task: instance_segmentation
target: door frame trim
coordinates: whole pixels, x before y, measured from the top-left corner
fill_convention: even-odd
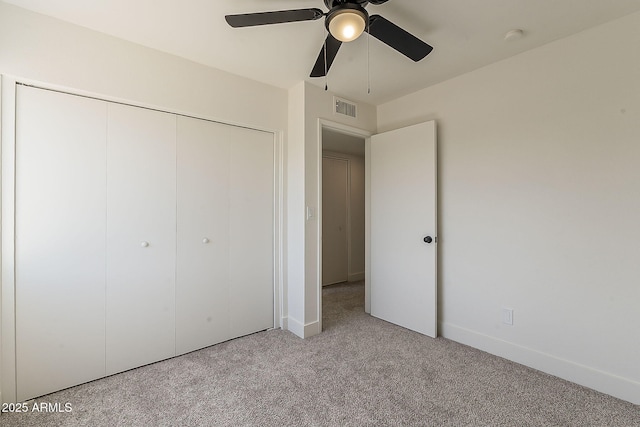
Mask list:
[[[0,197],[2,206],[1,215],[1,223],[2,239],[0,252],[1,256],[1,276],[0,311],[1,315],[0,322],[0,402],[5,403],[16,402],[17,395],[16,360],[15,297],[15,150],[16,100],[17,80],[3,75],[1,85],[0,127],[2,132],[1,139],[1,173],[2,185]]]

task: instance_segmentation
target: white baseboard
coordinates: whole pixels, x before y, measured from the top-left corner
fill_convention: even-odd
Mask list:
[[[299,337],[304,339],[316,335],[320,333],[320,323],[317,321],[305,324],[289,316],[284,323],[287,325],[286,329],[290,331]]]
[[[336,282],[324,283],[323,282],[322,287],[325,287],[341,283],[346,283],[343,281],[340,281]]]
[[[365,280],[365,273],[364,271],[362,272],[348,274],[346,282],[352,282],[361,281]],[[336,281],[322,284],[323,287],[328,286],[335,284],[341,283],[345,283],[345,281],[343,280],[338,280],[340,281]]]
[[[640,382],[635,381],[602,371],[529,348],[525,347],[471,330],[447,323],[439,323],[439,329],[440,335],[446,338],[484,351],[578,384],[635,404],[640,404]]]
[[[362,272],[354,273],[348,275],[348,281],[351,282],[361,281],[365,279],[365,273],[363,270]]]

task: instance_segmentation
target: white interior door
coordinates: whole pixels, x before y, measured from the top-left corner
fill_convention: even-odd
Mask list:
[[[22,401],[104,376],[105,257],[106,121],[106,102],[18,85],[16,120],[16,183],[15,218],[16,320],[17,400]]]
[[[208,346],[231,338],[229,320],[229,207],[229,171],[230,143],[224,136],[225,125],[208,121],[178,116],[177,163],[178,202],[176,308],[176,353],[181,354]]]
[[[175,281],[176,247],[176,115],[118,104],[108,104],[107,169],[107,247],[106,358],[107,375],[175,356]]]
[[[230,143],[229,178],[229,287],[230,332],[233,338],[274,327],[274,149],[273,133],[226,125],[224,135],[220,136]]]
[[[348,160],[328,157],[323,157],[322,162],[323,167],[322,176],[322,284],[326,285],[348,281],[348,254],[347,231],[348,175]]]
[[[372,136],[370,150],[370,269],[371,315],[432,337],[437,335],[436,228],[436,134],[435,121],[420,124]]]
[[[178,354],[198,349],[233,338],[273,327],[273,284],[274,182],[273,135],[265,132],[185,117],[178,117],[178,157],[178,242],[176,296],[176,349]]]

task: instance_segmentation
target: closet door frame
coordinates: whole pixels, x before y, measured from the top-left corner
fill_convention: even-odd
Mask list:
[[[269,129],[241,123],[236,123],[212,117],[194,115],[179,111],[109,96],[9,75],[0,75],[0,116],[1,146],[0,157],[1,173],[0,218],[2,235],[0,252],[1,274],[0,303],[0,403],[15,403],[17,398],[16,387],[16,344],[15,303],[15,159],[16,137],[15,130],[17,85],[23,85],[101,100],[143,108],[235,126],[271,133],[273,137],[274,167],[273,240],[273,281],[274,293],[273,322],[274,328],[283,328],[282,306],[284,307],[283,271],[284,257],[283,251],[284,211],[284,130]]]

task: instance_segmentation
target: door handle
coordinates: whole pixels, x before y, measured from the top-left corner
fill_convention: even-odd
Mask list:
[[[433,240],[431,236],[427,236],[425,237],[424,237],[423,241],[428,244],[432,242]]]

